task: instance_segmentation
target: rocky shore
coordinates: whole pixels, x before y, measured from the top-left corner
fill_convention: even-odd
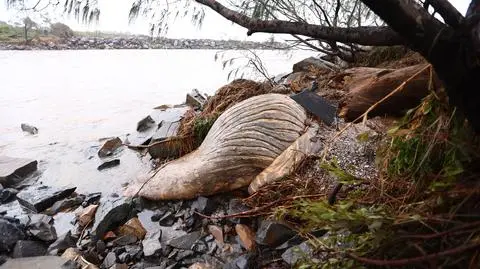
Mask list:
[[[269,49],[279,49],[286,48],[286,44],[275,42],[257,42],[230,40],[189,39],[181,39],[153,38],[141,36],[133,36],[131,37],[72,37],[64,39],[45,39],[33,40],[29,43],[31,44],[0,42],[0,50],[72,50],[95,49],[204,49],[227,50],[239,50],[256,49],[260,50]]]
[[[36,161],[0,156],[0,250],[0,268],[30,268],[34,263],[37,268],[170,268],[186,268],[197,269],[214,268],[237,269],[260,268],[290,268],[305,260],[321,267],[322,261],[311,242],[290,222],[263,214],[262,209],[271,207],[286,197],[282,196],[286,189],[274,187],[274,196],[266,189],[262,191],[266,201],[261,207],[245,202],[253,197],[245,187],[225,193],[185,200],[165,201],[151,201],[138,196],[125,197],[121,194],[77,193],[74,186],[61,187],[47,186],[35,181]],[[235,81],[219,90],[215,96],[207,97],[195,90],[188,94],[184,104],[173,106],[163,105],[155,108],[152,113],[139,121],[135,132],[125,137],[116,137],[105,141],[95,157],[103,162],[97,170],[112,169],[121,164],[122,148],[134,149],[142,156],[149,155],[155,167],[186,153],[185,144],[174,143],[185,131],[188,120],[201,116],[201,120],[192,124],[196,139],[212,126],[206,121],[208,113],[214,114],[224,105],[222,112],[235,103],[262,94],[273,93],[293,94],[306,89],[315,90],[311,81],[325,81],[324,88],[316,93],[330,100],[347,100],[350,93],[344,89],[357,84],[351,77],[344,85],[329,75],[338,67],[318,59],[309,58],[293,66],[293,72],[273,78],[274,86],[243,80]],[[339,166],[359,178],[368,179],[375,176],[375,149],[385,131],[385,119],[369,119],[365,124],[359,123],[339,135],[337,130],[350,125],[342,120],[335,122],[336,126],[321,124],[318,118],[310,117],[319,123],[321,130],[308,140],[317,145],[311,155],[319,155],[319,149],[327,150],[329,159],[337,160]],[[303,194],[316,195],[338,187],[335,176],[320,168],[320,161],[314,158],[308,162],[306,156],[299,158],[287,155],[296,161],[291,166],[263,171],[276,180],[287,180],[285,175],[292,173],[289,168],[307,164],[307,169],[297,170],[303,180],[307,180]],[[311,230],[310,235],[319,238],[330,236],[325,228]],[[22,129],[34,135],[42,130],[24,127]],[[74,46],[90,46],[88,41],[77,41]],[[200,44],[218,48],[219,44],[205,42]],[[361,89],[355,88],[354,96],[363,94]],[[312,73],[312,66],[318,70]],[[330,143],[332,136],[337,139]]]

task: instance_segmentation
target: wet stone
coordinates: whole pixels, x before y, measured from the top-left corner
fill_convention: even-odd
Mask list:
[[[229,206],[227,212],[228,215],[231,215],[243,212],[250,210],[250,208],[249,208],[242,203],[240,199],[232,199],[231,201],[230,199]],[[246,218],[229,218],[228,220],[236,224],[245,224],[250,221]]]
[[[132,244],[136,243],[138,239],[135,235],[129,234],[122,236],[117,238],[110,243],[115,246],[123,246]]]
[[[196,252],[201,253],[207,253],[209,249],[208,243],[202,240],[198,240],[192,245],[191,249]]]
[[[29,233],[40,240],[47,242],[54,242],[57,238],[57,233],[55,228],[53,225],[53,217],[42,214],[33,214],[28,216],[29,218],[27,229]]]
[[[97,167],[97,170],[101,171],[107,169],[120,165],[120,159],[115,159],[113,160],[107,161],[103,163]]]
[[[56,202],[69,196],[75,191],[76,187],[70,188],[59,188],[47,186],[32,186],[24,189],[17,194],[17,198],[20,203],[24,206],[35,212],[41,212],[50,207]]]
[[[48,251],[49,254],[53,254],[54,255],[58,253],[62,252],[71,247],[75,247],[76,243],[76,240],[71,236],[71,232],[70,231],[65,234],[57,238],[57,240],[49,246]]]
[[[96,243],[96,248],[98,252],[102,254],[103,253],[104,253],[106,249],[106,246],[104,242],[105,241],[99,240]]]
[[[100,239],[109,231],[115,229],[126,222],[128,220],[134,215],[133,209],[130,203],[124,198],[117,198],[111,199],[107,198],[101,200],[100,205],[97,209],[95,216],[95,221],[92,230],[97,238]]]
[[[74,261],[69,261],[63,258],[54,256],[38,256],[36,257],[32,257],[12,259],[7,260],[7,262],[0,267],[0,268],[4,269],[21,269],[34,268],[63,269],[68,269],[73,268],[77,269],[77,266],[73,267],[71,263]]]
[[[102,158],[113,155],[116,150],[122,146],[122,141],[120,138],[116,137],[105,142],[104,144],[99,151],[98,154],[99,157]]]
[[[262,222],[256,234],[256,242],[261,245],[266,245],[272,247],[276,247],[280,245],[296,235],[296,233],[285,225],[276,222],[268,221],[262,221]]]
[[[4,156],[0,156],[0,183],[6,186],[13,183],[20,181],[18,180],[24,178],[32,173],[37,170],[37,162],[36,160],[20,158],[15,158]]]
[[[132,257],[130,253],[126,252],[123,253],[118,256],[118,261],[122,263],[129,263],[132,259]]]
[[[286,250],[282,255],[282,259],[287,263],[292,266],[294,266],[297,262],[302,260],[305,259],[311,259],[311,257],[313,253],[313,249],[311,245],[306,241],[297,246],[294,246]]]
[[[21,240],[19,240],[15,245],[12,256],[14,258],[28,257],[41,256],[45,255],[47,251],[47,247],[42,243],[37,241]]]
[[[213,199],[210,199],[206,197],[200,196],[192,203],[191,208],[198,212],[202,214],[210,214],[214,212],[217,206],[217,205]]]
[[[139,260],[144,256],[142,248],[138,245],[129,245],[124,247],[126,253],[129,253],[130,257],[131,255],[132,260],[138,261]]]
[[[162,226],[170,227],[171,226],[175,223],[175,215],[171,212],[167,212],[166,214],[162,216],[159,220],[159,224]]]
[[[152,234],[147,234],[146,238],[142,241],[144,255],[147,257],[155,256],[159,255],[162,251],[161,238],[162,232],[163,231],[159,230]]]
[[[109,252],[105,258],[102,264],[102,267],[105,268],[109,268],[116,264],[117,260],[117,258],[114,252]]]
[[[92,204],[96,204],[100,199],[102,195],[102,193],[100,192],[96,193],[91,193],[86,196],[84,202],[82,204],[83,207],[86,207]]]
[[[0,204],[7,203],[13,201],[18,193],[18,190],[10,188],[6,188],[8,189],[0,189]]]
[[[117,263],[115,264],[111,267],[108,269],[128,269],[128,265],[123,263],[121,264]]]
[[[155,121],[150,115],[141,120],[137,123],[137,127],[136,130],[139,132],[143,132],[155,126]]]
[[[76,207],[82,204],[84,200],[85,197],[81,195],[61,200],[54,203],[51,207],[46,210],[45,209],[45,214],[52,215],[54,215],[62,211]]]
[[[156,210],[151,217],[151,221],[154,222],[158,222],[165,214],[169,212],[169,210],[167,206],[164,206],[159,209]]]
[[[3,253],[10,252],[16,243],[17,241],[25,239],[26,235],[18,224],[12,223],[4,219],[0,219],[0,253]]]
[[[200,231],[196,231],[173,239],[169,241],[169,245],[175,248],[182,249],[190,250],[192,246],[201,236],[201,232]]]
[[[226,269],[245,269],[254,268],[255,266],[255,255],[251,254],[246,254],[237,258],[231,262],[226,264],[223,268]]]
[[[183,251],[179,251],[175,257],[176,261],[178,261],[183,260],[183,259],[191,256],[194,255],[194,251],[190,250],[185,250]]]

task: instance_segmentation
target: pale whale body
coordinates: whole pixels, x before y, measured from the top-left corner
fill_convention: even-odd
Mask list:
[[[307,117],[305,110],[288,96],[279,94],[265,94],[250,98],[239,103],[226,110],[215,122],[200,147],[193,152],[167,164],[158,171],[154,171],[148,176],[130,185],[125,192],[128,197],[137,194],[148,199],[157,200],[189,199],[204,195],[209,195],[248,186],[253,179],[268,166],[288,147],[305,132]]]

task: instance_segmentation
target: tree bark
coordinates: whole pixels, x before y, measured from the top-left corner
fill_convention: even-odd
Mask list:
[[[334,41],[344,43],[353,43],[361,45],[374,46],[384,46],[399,45],[403,44],[402,38],[388,27],[368,27],[370,26],[348,28],[324,26],[298,22],[294,22],[279,20],[264,20],[254,19],[226,7],[214,0],[194,0],[197,2],[209,7],[227,19],[235,23],[248,29],[247,36],[257,32],[291,34],[302,35],[328,41]]]

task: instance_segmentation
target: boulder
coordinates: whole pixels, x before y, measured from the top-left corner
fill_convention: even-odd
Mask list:
[[[105,198],[100,201],[100,205],[96,211],[94,224],[92,230],[97,239],[102,239],[105,234],[109,231],[117,228],[128,220],[133,217],[134,211],[131,203],[124,198],[120,197],[121,198]]]
[[[53,218],[49,216],[42,214],[33,214],[28,216],[29,220],[27,225],[27,229],[29,233],[40,240],[47,242],[51,242],[57,240],[57,235],[56,230],[52,222]]]
[[[28,124],[24,123],[22,123],[21,126],[22,131],[29,133],[33,135],[38,134],[38,128]]]
[[[115,159],[113,160],[107,161],[103,163],[97,167],[97,170],[101,171],[106,169],[114,167],[120,165],[120,161],[119,159]]]
[[[155,121],[150,115],[141,120],[137,123],[137,127],[136,130],[139,132],[143,132],[155,126]]]
[[[0,253],[5,252],[5,253],[10,252],[16,243],[17,241],[25,239],[26,236],[24,232],[19,225],[10,222],[4,219],[0,219]]]
[[[206,102],[207,101],[205,97],[201,94],[200,93],[197,89],[193,89],[191,93],[189,94],[187,94],[185,103],[190,106],[193,107],[201,109]]]
[[[11,184],[17,181],[17,179],[22,179],[37,170],[37,162],[36,160],[21,158],[15,158],[4,156],[0,156],[0,184],[7,185]]]
[[[295,232],[286,226],[282,224],[275,222],[265,220],[261,223],[259,228],[256,234],[256,242],[261,245],[266,245],[272,247],[277,247],[291,238],[297,234]]]
[[[15,245],[12,256],[14,258],[30,257],[41,256],[45,255],[47,251],[47,248],[43,243],[35,241],[25,240],[19,240]]]
[[[325,69],[333,71],[336,69],[336,65],[322,59],[313,57],[310,57],[294,64],[293,67],[293,72],[298,72],[303,71],[308,72],[310,68],[314,67],[317,68],[321,69]]]
[[[197,240],[201,238],[201,233],[200,231],[196,231],[173,239],[172,238],[167,244],[175,248],[181,249],[190,250],[192,246]]]
[[[110,139],[106,141],[99,151],[98,154],[99,157],[102,158],[113,155],[113,154],[116,150],[122,146],[122,141],[120,138],[116,137],[117,138]]]
[[[35,212],[41,212],[48,208],[52,206],[55,202],[65,198],[71,195],[76,189],[75,187],[71,188],[66,187],[62,188],[51,187],[47,186],[32,186],[24,189],[17,194],[17,199],[22,205]]]

